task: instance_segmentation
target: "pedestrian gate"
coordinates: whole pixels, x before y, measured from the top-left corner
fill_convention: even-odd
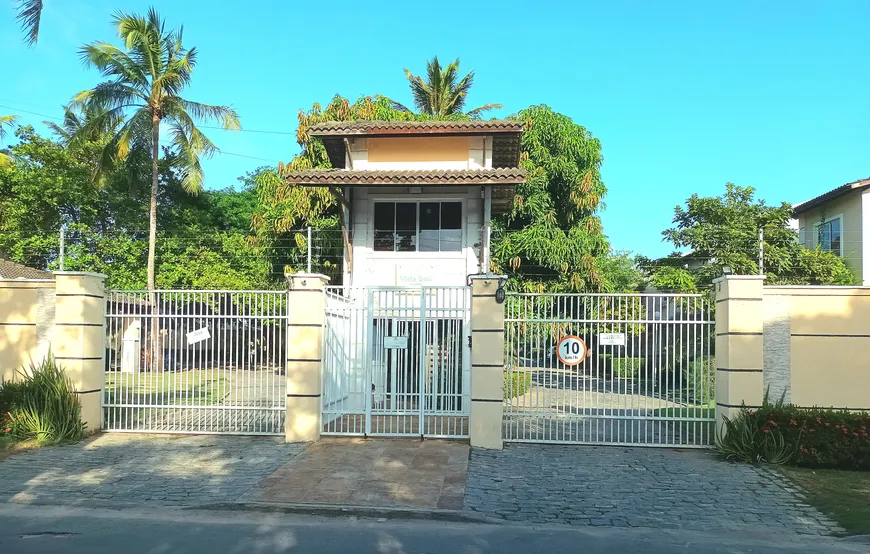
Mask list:
[[[459,437],[468,437],[468,418],[470,406],[470,289],[466,287],[430,287],[412,288],[390,287],[327,287],[325,292],[324,319],[322,414],[324,435]]]
[[[106,348],[103,397],[103,429],[107,431],[132,431],[158,433],[283,434],[285,421],[287,292],[273,291],[162,290],[158,291],[106,291]]]

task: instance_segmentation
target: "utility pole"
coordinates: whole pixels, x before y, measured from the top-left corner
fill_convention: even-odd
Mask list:
[[[64,269],[65,244],[65,231],[63,223],[60,228],[59,251],[59,268],[62,272]]]
[[[758,261],[759,271],[759,275],[764,275],[764,258],[763,260],[764,252],[764,233],[763,228],[759,228],[759,254]]]

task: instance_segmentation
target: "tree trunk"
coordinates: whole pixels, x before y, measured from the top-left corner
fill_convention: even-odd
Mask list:
[[[157,207],[159,172],[159,132],[160,118],[153,116],[152,175],[149,218],[149,241],[147,267],[147,284],[149,303],[152,315],[150,323],[151,339],[149,343],[151,354],[150,358],[151,364],[150,371],[163,371],[163,361],[162,348],[160,342],[160,327],[158,299],[156,292],[155,275],[156,241],[157,213]]]

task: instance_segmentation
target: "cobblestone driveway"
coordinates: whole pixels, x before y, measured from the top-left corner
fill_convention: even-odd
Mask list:
[[[795,496],[794,491],[768,470],[720,461],[705,451],[640,448],[556,446],[545,445],[507,445],[503,451],[472,450],[467,483],[465,509],[472,513],[513,521],[580,525],[735,530],[770,533],[828,534],[838,530],[831,521]]]
[[[285,444],[282,437],[183,436],[107,433],[82,443],[25,452],[0,462],[0,502],[26,502],[69,505],[74,504],[132,505],[152,502],[164,505],[187,506],[235,500],[304,449],[306,444]]]

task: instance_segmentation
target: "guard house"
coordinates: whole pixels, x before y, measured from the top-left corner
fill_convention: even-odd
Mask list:
[[[469,274],[489,273],[489,225],[492,214],[511,210],[516,185],[525,181],[526,172],[519,168],[522,122],[503,120],[486,121],[362,121],[325,123],[309,127],[308,134],[323,141],[334,169],[287,172],[284,180],[303,186],[330,187],[344,203],[350,251],[345,253],[344,286],[462,286]]]

